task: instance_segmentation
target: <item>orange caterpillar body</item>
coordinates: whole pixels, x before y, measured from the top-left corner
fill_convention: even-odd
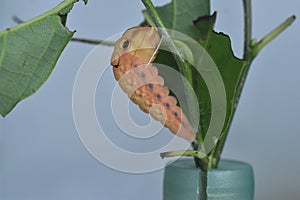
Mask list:
[[[151,64],[155,57],[157,52],[156,51],[160,41],[160,37],[155,28],[151,27],[133,27],[135,28],[128,29],[116,43],[114,51],[111,60],[111,64],[113,67],[114,76],[119,82],[120,87],[126,92],[131,100],[135,103],[145,112],[149,114],[155,119],[161,122],[175,134],[191,142],[194,141],[196,135],[191,125],[182,111],[182,109],[176,105],[177,101],[175,97],[169,95],[169,89],[164,84],[163,78],[158,75],[158,69]]]

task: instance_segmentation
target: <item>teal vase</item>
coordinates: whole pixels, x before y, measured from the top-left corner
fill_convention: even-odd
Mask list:
[[[201,170],[195,167],[194,160],[192,159],[180,159],[165,167],[164,177],[163,200],[253,200],[254,196],[254,176],[252,167],[248,164],[243,162],[231,160],[221,160],[217,169],[212,169],[202,173]]]

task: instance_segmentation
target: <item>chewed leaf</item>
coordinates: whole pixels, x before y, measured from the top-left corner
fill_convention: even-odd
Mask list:
[[[244,72],[246,64],[246,61],[239,59],[234,56],[231,46],[231,42],[229,36],[222,33],[217,33],[212,30],[215,20],[215,14],[210,17],[205,17],[195,21],[195,25],[199,31],[199,42],[206,51],[207,51],[214,61],[219,70],[223,80],[226,92],[227,106],[226,118],[224,125],[223,132],[227,132],[229,128],[230,122],[232,120],[238,96],[239,85],[240,85],[242,75]],[[200,121],[203,133],[205,133],[209,125],[211,115],[211,111],[210,96],[207,89],[205,89],[205,84],[200,76],[196,74],[196,77],[194,85],[197,92],[200,103]],[[207,31],[203,31],[203,27],[211,28]]]
[[[200,16],[205,16],[210,14],[210,0],[190,0],[186,1],[180,0],[173,0],[169,3],[161,7],[157,7],[156,9],[161,18],[166,28],[178,31],[186,34],[194,39],[198,39],[197,30],[192,22]],[[149,19],[149,13],[146,9],[143,13],[144,13],[146,19]],[[148,22],[149,25],[149,21]]]
[[[214,11],[213,15],[204,16],[200,16],[200,17],[193,21],[195,26],[197,29],[198,34],[197,35],[197,36],[199,40],[199,36],[201,40],[207,40],[209,35],[213,29],[215,24],[216,20],[217,13],[215,12]]]
[[[48,78],[54,68],[57,61],[63,50],[72,37],[73,33],[68,30],[63,24],[64,21],[67,14],[72,8],[76,0],[67,0],[51,10],[31,20],[12,28],[10,28],[0,33],[0,114],[3,116],[7,115],[16,105],[20,101],[36,92]]]

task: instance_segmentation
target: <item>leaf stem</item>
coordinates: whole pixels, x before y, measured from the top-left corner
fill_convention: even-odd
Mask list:
[[[251,0],[243,0],[244,16],[244,52],[243,57],[245,60],[249,60],[251,58],[252,46],[251,41],[252,43],[252,23]]]
[[[115,45],[115,41],[113,41],[99,40],[84,38],[78,38],[74,37],[70,40],[74,42],[79,42],[84,43],[97,45],[99,44],[109,46],[113,46]]]
[[[165,38],[170,38],[170,37],[168,33],[165,29],[165,27],[162,21],[153,4],[151,0],[142,0],[142,2],[146,8],[148,12],[149,12],[151,16],[152,14],[152,18],[153,22],[157,25],[156,26],[163,28],[161,29],[164,29],[162,34],[165,36],[167,37]],[[175,48],[175,45],[174,46]]]
[[[143,3],[150,15],[148,16],[147,17],[147,21],[150,21],[153,25],[153,23],[158,27],[160,27],[162,37],[165,39],[169,49],[179,57],[180,67],[185,66],[185,61],[182,55],[178,50],[175,44],[172,40],[170,35],[167,31],[165,26],[162,21],[153,4],[151,0],[142,0]],[[188,81],[191,83],[193,82]]]
[[[177,150],[179,151],[174,151],[164,152],[159,155],[163,158],[170,157],[182,156],[186,156],[195,157],[203,159],[207,159],[206,154],[204,154],[204,153],[200,151],[190,150]]]
[[[157,27],[160,27],[161,29],[161,34],[164,39],[165,39],[169,49],[174,53],[176,54],[176,57],[180,60],[176,60],[179,62],[179,66],[181,71],[190,84],[192,85],[192,74],[190,69],[183,56],[180,52],[175,44],[171,38],[170,34],[167,31],[165,26],[162,21],[153,4],[151,1],[152,0],[142,0],[142,1],[145,6],[147,10],[150,14],[150,19],[152,19],[152,23],[155,23]],[[186,74],[188,76],[185,76],[185,72]]]
[[[253,49],[252,53],[251,58],[255,58],[257,55],[262,49],[264,47],[274,39],[281,33],[296,20],[295,14],[287,19],[281,24],[268,34],[264,37],[258,42],[253,45]]]

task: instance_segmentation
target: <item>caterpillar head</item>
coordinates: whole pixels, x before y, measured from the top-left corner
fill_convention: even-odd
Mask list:
[[[155,50],[160,41],[160,37],[158,33],[154,27],[135,27],[128,29],[116,43],[114,51],[111,58],[111,65],[116,67],[120,65],[120,58],[125,55],[131,55],[136,60],[135,64],[141,64],[145,63],[150,62],[155,58]]]

